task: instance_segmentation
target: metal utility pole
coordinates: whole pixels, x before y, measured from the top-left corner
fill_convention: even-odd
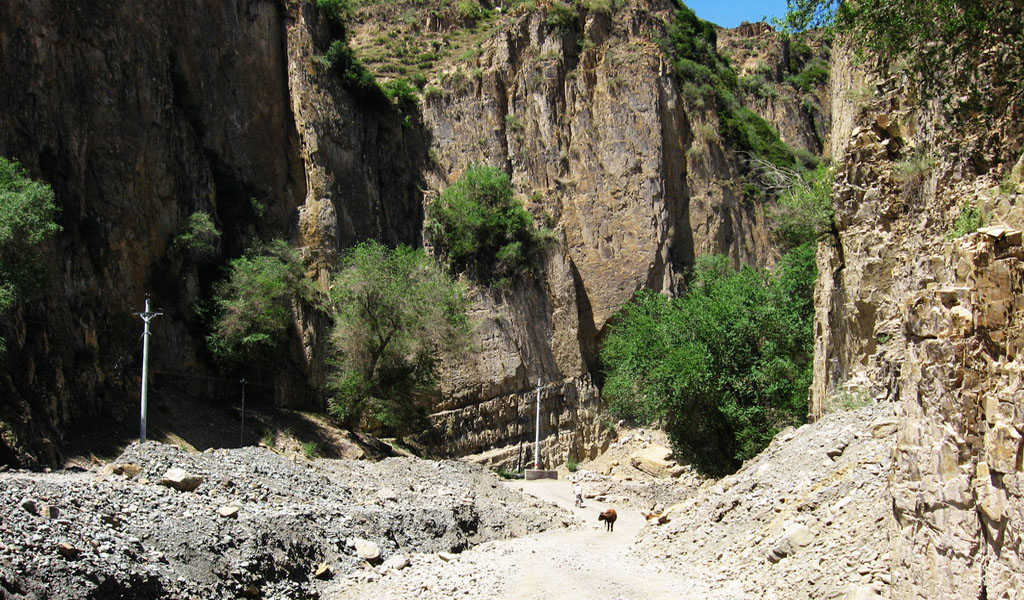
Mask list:
[[[148,397],[148,367],[150,328],[150,321],[156,317],[164,314],[161,312],[151,312],[149,295],[147,294],[145,301],[145,311],[140,313],[134,313],[142,318],[144,322],[143,345],[143,360],[142,381],[141,404],[140,442],[146,442],[147,411]]]
[[[245,385],[246,381],[244,378],[240,380],[241,384],[241,418],[240,441],[240,447],[244,446],[244,422],[245,400]]]
[[[534,455],[535,463],[534,468],[538,470],[541,469],[540,452],[540,412],[541,390],[541,378],[538,376],[536,402],[536,411],[535,442]]]

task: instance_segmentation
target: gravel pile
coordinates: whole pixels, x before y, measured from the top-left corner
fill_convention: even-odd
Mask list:
[[[743,466],[742,470],[704,489],[686,501],[668,509],[669,523],[645,528],[635,550],[640,557],[668,565],[684,576],[702,576],[711,586],[711,597],[777,599],[800,598],[888,598],[890,585],[887,529],[892,525],[891,497],[886,488],[896,430],[895,404],[883,404],[828,415],[817,423],[779,434],[766,450]]]
[[[260,447],[189,453],[157,442],[131,445],[114,463],[94,472],[0,473],[0,597],[19,598],[318,598],[331,579],[400,554],[460,552],[477,543],[565,525],[571,520],[564,512],[499,485],[494,476],[470,464],[395,458],[376,463],[353,461],[292,461]]]

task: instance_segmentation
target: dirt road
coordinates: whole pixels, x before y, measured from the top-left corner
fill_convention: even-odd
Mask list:
[[[587,600],[663,600],[705,596],[706,588],[700,583],[683,579],[664,570],[664,562],[643,564],[629,553],[636,535],[645,524],[641,514],[615,507],[620,515],[613,532],[605,532],[605,525],[597,520],[598,514],[610,506],[589,501],[583,509],[574,507],[571,482],[544,480],[508,484],[545,501],[557,503],[582,521],[582,527],[547,532],[534,536],[484,544],[446,560],[432,556],[415,556],[410,567],[366,581],[349,581],[331,598],[464,598],[532,600],[574,599]]]

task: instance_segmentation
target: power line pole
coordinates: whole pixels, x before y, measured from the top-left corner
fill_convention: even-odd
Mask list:
[[[140,442],[146,442],[147,411],[148,397],[148,367],[150,328],[150,321],[156,317],[164,314],[161,312],[151,312],[150,307],[150,298],[147,293],[145,301],[145,311],[140,313],[134,313],[142,318],[144,322],[143,345],[143,361],[142,380],[140,434]]]
[[[241,383],[241,420],[240,443],[240,447],[244,446],[244,422],[245,400],[245,387],[246,381],[243,377],[240,381]]]
[[[536,400],[536,415],[535,438],[534,461],[535,463],[534,468],[538,470],[541,469],[540,448],[540,412],[541,390],[541,378],[538,376]]]

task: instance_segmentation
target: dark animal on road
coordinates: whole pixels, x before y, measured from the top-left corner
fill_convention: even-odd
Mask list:
[[[613,509],[609,509],[599,514],[599,521],[606,521],[606,531],[613,532],[614,523],[617,518],[617,512]]]

